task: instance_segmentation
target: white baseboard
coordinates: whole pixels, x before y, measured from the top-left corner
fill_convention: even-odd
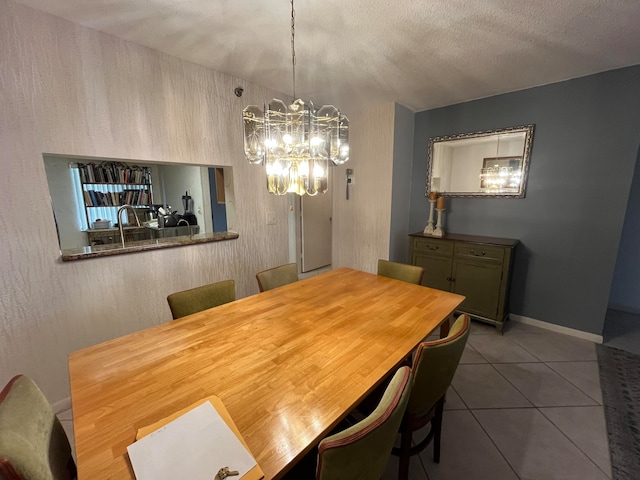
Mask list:
[[[602,335],[598,335],[550,323],[519,315],[513,314],[509,314],[509,318],[513,321],[515,321],[545,329],[564,334],[590,341],[601,344],[603,343],[603,339]]]
[[[71,399],[72,398],[68,397],[52,404],[52,407],[54,411],[54,413],[58,414],[64,411],[71,409],[72,404],[71,403]]]

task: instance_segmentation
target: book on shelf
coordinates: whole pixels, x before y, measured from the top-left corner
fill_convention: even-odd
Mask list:
[[[78,163],[78,169],[82,183],[109,183],[132,184],[151,184],[151,171],[150,167],[131,166],[124,164],[112,162],[99,163],[101,164],[90,163],[86,164]]]
[[[125,189],[119,192],[104,192],[91,189],[83,191],[85,205],[89,207],[114,206],[121,206],[126,204],[134,206],[148,206],[151,202],[151,192],[147,189]]]

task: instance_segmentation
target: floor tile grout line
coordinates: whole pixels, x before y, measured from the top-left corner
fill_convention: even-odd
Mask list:
[[[485,361],[485,363],[469,362],[471,363],[461,364],[464,365],[474,365],[483,364],[481,365],[488,364],[492,364],[491,360],[487,358],[479,351],[469,343],[467,341],[467,346],[469,347],[478,355]]]
[[[603,471],[597,463],[582,449],[566,434],[562,430],[553,420],[546,415],[544,413],[541,409],[544,408],[580,408],[578,407],[538,407],[536,408],[543,417],[549,421],[551,425],[567,439],[571,444],[575,446],[577,450],[581,452],[596,468],[610,478],[608,473]],[[584,407],[594,407],[592,406],[581,406]],[[605,408],[601,406],[595,406],[603,408]]]
[[[544,408],[546,407],[579,406],[599,406],[601,405],[598,400],[594,399],[579,388],[570,381],[547,365],[545,362],[521,362],[517,364],[537,364],[541,363],[554,374],[571,385],[588,398],[596,403],[595,405],[537,405],[530,399],[514,384],[497,369],[494,364],[490,364],[494,369],[496,371],[526,399],[532,406],[536,408],[540,407]],[[497,364],[500,365],[505,365],[503,364]]]
[[[416,456],[417,456],[423,471],[427,479],[428,480],[431,478],[429,474],[426,466],[424,462],[423,461],[421,454],[417,454]],[[429,448],[429,446],[427,446],[424,451],[428,450]]]
[[[492,361],[481,354],[478,350],[474,348],[475,351],[490,364],[516,363],[544,363],[543,360],[538,359],[539,357],[530,352],[520,345],[516,343],[509,339],[514,345],[520,348],[535,359],[538,361],[516,361],[512,362],[500,361]],[[472,349],[474,347],[471,345]]]
[[[603,407],[603,405],[599,405],[595,404],[591,405],[552,405],[538,406],[531,404],[528,406],[518,406],[496,407],[479,407],[451,409],[445,411],[460,411],[468,409],[481,411],[488,410],[511,410],[526,409],[549,408],[572,408],[595,407]]]
[[[533,357],[533,358],[538,359],[538,362],[543,362],[543,360],[537,355],[530,351],[524,346],[522,344],[518,343],[516,339],[514,339],[510,338],[509,340]],[[538,363],[536,362],[530,362],[533,363]],[[516,335],[518,334],[513,334]]]
[[[595,343],[591,341],[574,337],[557,332],[553,333],[549,333],[543,334],[551,338],[558,338],[558,335],[572,339],[577,340],[588,343],[593,344],[595,350]],[[540,358],[539,356],[532,352],[527,349],[526,346],[520,343],[517,338],[514,338],[512,341],[536,358]],[[568,362],[575,361],[591,361],[596,360],[595,359],[577,360],[557,360],[559,362],[564,361]],[[519,333],[513,335],[516,337],[522,335],[528,335],[532,333],[524,333]],[[557,361],[555,360],[545,360],[541,358],[540,361],[544,363],[548,362],[552,362]],[[531,335],[537,335],[536,333]],[[572,340],[568,340],[569,342]]]
[[[488,362],[489,364],[494,365],[504,365],[523,364],[535,364],[546,363],[542,361],[496,361],[494,362]]]
[[[475,414],[473,410],[470,410],[471,415],[486,436],[493,445],[496,450],[500,455],[518,480],[522,480],[518,474],[514,467],[496,443],[489,433],[484,427]]]
[[[595,461],[585,452],[581,449],[554,423],[541,411],[541,408],[565,408],[588,407],[605,407],[585,392],[572,382],[556,371],[544,361],[540,359],[538,362],[509,362],[509,364],[524,363],[537,364],[542,363],[548,369],[556,375],[567,382],[588,398],[596,402],[596,405],[559,406],[541,407],[534,405],[531,400],[495,367],[495,364],[507,364],[507,362],[503,363],[497,362],[489,362],[489,365],[531,404],[533,406],[524,408],[535,408],[546,419],[573,445],[600,471],[609,477],[608,473],[603,471]],[[540,357],[527,350],[524,346],[513,340],[512,341],[535,358],[539,359]],[[503,454],[485,429],[482,428],[500,454],[505,458]],[[481,427],[482,426],[477,418],[473,413],[473,410],[488,410],[486,409],[470,409],[473,416]],[[495,410],[506,410],[510,408],[492,408]],[[460,394],[458,395],[465,406],[466,403]],[[510,463],[505,459],[512,470],[513,468]],[[514,470],[515,475],[519,478],[517,474]],[[522,408],[524,407],[512,407],[515,408]],[[582,360],[586,362],[589,360]],[[477,352],[484,358],[479,352]]]
[[[521,480],[521,478],[508,460],[493,439],[485,429],[480,422],[476,416],[473,411],[467,404],[460,393],[452,385],[449,387],[454,390],[467,410],[470,414],[494,447],[499,454],[500,455],[518,480]],[[492,368],[497,371],[491,362],[487,359],[485,359]],[[518,391],[529,403],[531,403],[522,393]],[[531,407],[523,407],[526,408],[536,408],[532,405]],[[463,409],[459,409],[456,411],[463,411]],[[502,376],[499,371],[498,370],[498,374]],[[477,353],[484,358],[479,352]],[[426,465],[425,470],[426,472]]]
[[[461,403],[465,408],[448,409],[449,412],[456,412],[469,411],[498,453],[504,460],[513,473],[515,477],[521,480],[521,478],[492,438],[480,423],[474,411],[491,410],[505,411],[515,409],[535,409],[548,421],[553,425],[553,428],[560,432],[561,436],[565,438],[584,456],[588,458],[590,464],[596,467],[597,470],[603,473],[605,477],[610,478],[610,474],[602,469],[585,451],[580,448],[554,423],[543,413],[542,409],[547,408],[591,408],[593,407],[604,408],[603,404],[594,398],[569,379],[552,368],[548,363],[592,363],[597,360],[592,359],[543,361],[539,356],[534,354],[514,340],[513,342],[539,361],[517,362],[492,362],[483,355],[471,345],[469,345],[473,351],[479,355],[479,358],[484,359],[487,363],[470,362],[459,365],[489,365],[510,385],[532,406],[525,407],[497,407],[471,409],[460,393],[451,384],[451,387],[459,397]],[[538,406],[533,404],[529,398],[498,370],[496,365],[505,364],[519,364],[517,363],[542,364],[554,375],[566,382],[595,403],[594,405],[580,405]],[[421,458],[425,472],[428,476],[427,468]]]
[[[535,407],[535,404],[519,389],[507,378],[496,368],[494,364],[490,364],[491,367],[510,385],[529,403],[532,407]],[[529,362],[532,363],[539,363],[537,362]],[[518,407],[513,407],[516,408]]]
[[[553,371],[580,391],[585,395],[595,401],[599,406],[603,406],[603,402],[597,399],[592,397],[589,393],[586,392],[572,381],[560,372],[557,371],[552,367],[546,363],[544,364]],[[597,360],[592,362],[581,362],[584,363],[593,363],[597,365]],[[560,363],[558,362],[548,362],[551,363]],[[601,384],[600,386],[600,392],[601,390]],[[574,362],[577,363],[579,362]],[[598,380],[599,382],[599,377]]]
[[[582,359],[580,360],[543,360],[535,362],[530,361],[526,362],[493,362],[496,364],[519,363],[546,363],[544,364],[553,363],[590,363],[597,362],[597,360],[588,360]]]
[[[449,386],[449,388],[451,388],[453,390],[465,407],[465,409],[470,410],[470,408],[464,400],[460,394],[454,387],[451,383]],[[446,404],[446,393],[445,395],[445,406]],[[464,410],[462,409],[455,409],[458,410]]]

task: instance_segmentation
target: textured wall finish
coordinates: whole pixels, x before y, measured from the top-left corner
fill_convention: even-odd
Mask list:
[[[297,89],[302,96],[338,106],[350,116],[354,111],[385,102],[399,102],[415,111],[481,98],[640,63],[640,3],[636,0],[546,0],[522,2],[511,0],[454,1],[438,0],[389,1],[385,0],[351,0],[346,2],[326,1],[302,1],[296,3]],[[288,49],[289,2],[256,0],[18,0],[24,4],[168,54],[278,90],[290,84]]]
[[[19,372],[33,376],[53,403],[68,397],[67,356],[71,351],[172,319],[165,299],[169,293],[228,278],[235,279],[238,297],[258,293],[254,273],[288,261],[287,198],[267,195],[263,168],[248,165],[243,155],[241,113],[246,104],[259,104],[280,94],[9,2],[0,0],[0,150],[2,170],[0,177],[0,231],[4,248],[0,251],[0,385]],[[237,240],[65,263],[61,263],[43,161],[43,153],[233,166]],[[265,211],[276,211],[277,225],[265,225]],[[235,86],[243,86],[245,95],[238,99],[232,92]]]
[[[392,173],[394,148],[393,137],[395,103],[386,103],[357,114],[350,117],[350,142],[351,154],[349,163],[336,168],[333,183],[333,230],[332,259],[334,268],[345,266],[371,272],[376,272],[378,258],[388,258],[390,241]],[[355,182],[350,191],[350,200],[345,200],[346,168],[352,168]]]

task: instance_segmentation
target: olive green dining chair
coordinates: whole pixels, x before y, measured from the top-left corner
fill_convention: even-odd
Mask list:
[[[290,263],[266,270],[258,273],[256,276],[260,292],[263,292],[282,286],[295,282],[299,280],[297,264],[293,263]]]
[[[377,273],[378,275],[403,281],[415,284],[420,284],[424,273],[424,268],[419,266],[411,265],[379,259],[378,264]]]
[[[235,284],[234,280],[227,280],[171,294],[167,298],[168,303],[172,313],[173,319],[177,319],[198,312],[231,302],[235,300]]]
[[[70,444],[63,428],[47,399],[33,380],[23,375],[17,375],[11,379],[0,393],[0,478],[4,480],[72,480],[77,477],[76,466],[72,456]]]
[[[384,473],[408,402],[411,388],[411,369],[405,366],[398,369],[392,378],[375,410],[361,421],[337,433],[324,438],[318,445],[318,450],[316,480],[379,480]]]
[[[468,315],[464,314],[459,316],[450,329],[448,336],[438,340],[421,342],[417,348],[412,369],[413,373],[412,390],[404,417],[400,429],[400,446],[393,449],[393,454],[399,456],[399,480],[407,480],[411,456],[419,453],[425,449],[432,440],[434,444],[434,461],[439,464],[440,456],[440,445],[444,402],[446,392],[450,385],[458,366],[466,344],[470,328],[470,321]],[[429,431],[422,440],[413,445],[413,433],[431,423]]]

